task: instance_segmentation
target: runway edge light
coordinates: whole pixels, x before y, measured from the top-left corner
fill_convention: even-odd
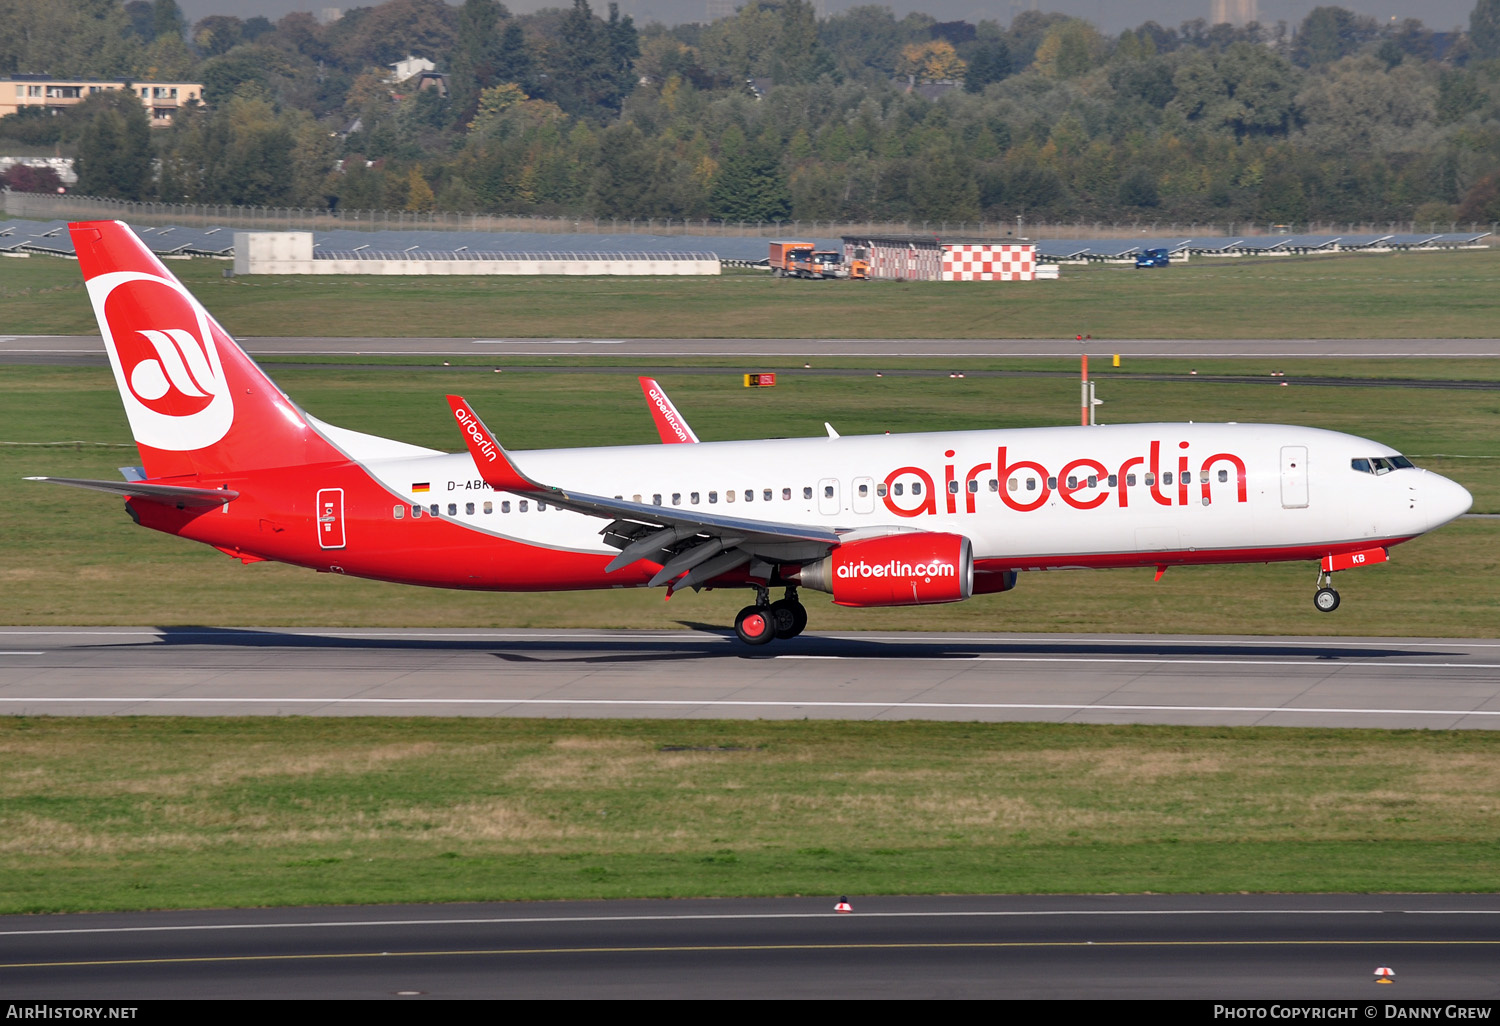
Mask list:
[[[852,907],[847,896],[841,896],[834,909],[835,913],[852,913]]]
[[[1386,967],[1379,967],[1374,972],[1375,982],[1379,984],[1393,984],[1395,975],[1393,969]]]

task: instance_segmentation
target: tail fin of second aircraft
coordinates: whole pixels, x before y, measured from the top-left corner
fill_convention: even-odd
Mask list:
[[[303,415],[125,224],[117,221],[79,222],[69,225],[81,269],[145,471],[150,478],[224,474],[340,458],[340,454],[309,425]]]

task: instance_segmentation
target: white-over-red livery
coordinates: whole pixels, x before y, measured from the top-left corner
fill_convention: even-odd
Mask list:
[[[445,453],[328,425],[304,413],[279,390],[125,225],[114,221],[71,225],[79,261],[143,463],[126,481],[51,480],[123,494],[131,517],[144,526],[209,544],[246,562],[269,560],[400,583],[469,589],[531,591],[622,587],[745,587],[756,597],[737,617],[737,634],[751,645],[798,635],[808,622],[798,588],[826,591],[842,606],[892,606],[947,602],[1010,589],[1025,570],[1222,563],[1319,560],[1318,609],[1336,608],[1330,573],[1385,561],[1387,548],[1444,524],[1470,508],[1470,493],[1375,441],[1323,430],[1283,425],[1155,424],[743,441],[509,453],[463,397],[447,397],[465,452]],[[668,398],[642,382],[664,441],[698,441]]]

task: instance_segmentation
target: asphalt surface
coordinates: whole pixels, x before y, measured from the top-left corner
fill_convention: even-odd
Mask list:
[[[720,629],[651,632],[578,630],[313,630],[111,627],[0,629],[0,715],[364,715],[912,719],[1463,729],[1500,729],[1500,640],[878,633],[815,634],[751,649]]]
[[[1350,1002],[1358,1019],[1389,1001],[1493,1002],[1500,997],[1500,898],[1495,895],[1025,896],[851,898],[852,913],[835,914],[833,895],[818,898],[536,903],[0,917],[0,984],[7,999],[144,1000],[155,998],[740,998],[1149,998]],[[1393,969],[1394,984],[1375,984],[1375,969]]]
[[[796,357],[810,359],[832,357],[951,357],[988,358],[1011,357],[1076,357],[1081,352],[1136,358],[1301,358],[1500,357],[1500,339],[1096,340],[974,340],[952,339],[848,340],[820,339],[716,339],[310,338],[242,338],[239,343],[252,355],[374,355],[608,357]],[[102,363],[103,345],[98,336],[0,335],[0,363]]]

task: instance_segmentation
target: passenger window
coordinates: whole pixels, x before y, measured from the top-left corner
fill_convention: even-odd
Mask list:
[[[868,497],[869,491],[869,486],[865,483],[861,483],[858,487],[858,495],[862,498]]]
[[[403,519],[405,515],[405,507],[402,505],[397,505],[393,507],[393,519]]]
[[[1047,479],[1047,487],[1054,490],[1057,486],[1057,479],[1053,476],[1049,476]]]
[[[772,501],[773,495],[772,489],[763,489],[763,501]]]
[[[632,500],[636,503],[642,503],[642,494],[635,494],[632,496]]]
[[[518,504],[518,511],[523,513],[529,511],[528,500],[520,500]]]
[[[715,490],[708,493],[708,502],[715,505],[718,501],[718,494]]]
[[[792,497],[792,489],[788,487],[782,489],[782,497],[783,501],[790,501]]]
[[[959,483],[955,480],[951,480],[947,482],[948,490],[949,494],[957,494],[959,491]]]
[[[698,505],[700,502],[700,492],[694,491],[689,494],[689,502],[693,505]]]
[[[887,496],[888,492],[888,486],[884,483],[877,483],[876,490],[877,496],[883,498]]]
[[[1008,480],[1007,487],[1008,491],[1013,492],[1017,491],[1019,487],[1019,480],[1013,477]]]
[[[805,486],[803,489],[803,499],[812,499],[812,488],[809,486]]]
[[[483,505],[483,512],[485,515],[489,515],[493,514],[493,503],[490,501],[486,501]]]
[[[1078,480],[1076,476],[1070,475],[1067,479],[1067,485],[1070,489],[1078,487]]]
[[[541,512],[546,510],[548,508],[544,502],[538,501],[537,506],[537,511]]]
[[[439,504],[434,503],[430,505],[429,510],[431,516],[439,516]]]
[[[1151,473],[1147,473],[1145,476],[1145,483],[1148,487],[1156,484],[1155,475]]]
[[[998,492],[998,479],[992,479],[994,478],[988,480],[989,491],[993,493]]]
[[[501,505],[501,511],[503,514],[507,514],[511,512],[511,504],[509,500],[502,500]]]
[[[1107,483],[1108,487],[1113,488],[1117,486],[1117,475],[1111,473],[1107,478]]]
[[[1035,478],[1028,477],[1026,480],[1026,491],[1036,491],[1037,482]]]
[[[672,493],[672,505],[676,506],[680,506],[682,501],[682,497],[681,493]]]
[[[412,505],[411,510],[413,519],[420,518],[423,514],[423,507],[416,505]]]
[[[1218,473],[1218,479],[1220,483],[1227,483],[1229,477],[1227,469],[1220,469]]]
[[[659,493],[654,493],[652,497],[652,504],[658,506],[662,505],[662,495]]]
[[[1097,487],[1098,483],[1097,475],[1091,475],[1087,480],[1088,486],[1092,488]]]
[[[447,509],[447,514],[450,516],[457,516],[457,503],[449,503]]]
[[[834,498],[834,487],[831,485],[825,485],[823,491],[824,498]]]
[[[898,481],[894,486],[894,495],[900,496],[904,494],[904,485]]]
[[[746,489],[744,492],[744,501],[749,502],[754,500],[754,489]]]
[[[1130,474],[1126,476],[1126,483],[1127,487],[1133,487],[1137,485],[1137,478],[1135,474]]]
[[[476,508],[474,503],[470,502],[465,504],[465,511],[466,515],[474,515]]]
[[[1192,475],[1190,471],[1184,471],[1181,475],[1181,483],[1188,484],[1192,483]]]
[[[912,482],[912,495],[920,495],[922,492],[922,486],[920,482]],[[831,488],[830,493],[831,495]]]
[[[736,494],[735,490],[726,490],[725,495],[725,501],[732,504],[735,500]]]

